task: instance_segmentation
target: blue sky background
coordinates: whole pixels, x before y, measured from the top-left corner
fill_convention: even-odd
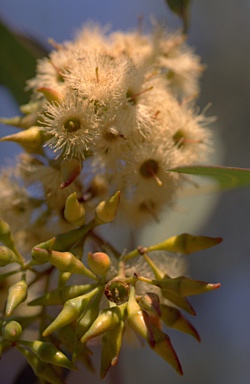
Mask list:
[[[179,378],[166,363],[145,348],[125,348],[117,368],[121,379],[115,384],[147,384],[153,382],[175,384],[248,384],[250,373],[250,249],[250,188],[221,194],[215,207],[209,206],[209,212],[201,228],[195,230],[197,234],[224,237],[224,242],[216,248],[192,255],[190,259],[190,268],[193,278],[222,283],[220,290],[192,298],[192,302],[197,312],[197,317],[192,320],[200,333],[202,340],[201,345],[187,336],[173,332],[169,333],[183,365],[184,378]],[[214,129],[219,136],[223,147],[223,157],[219,162],[229,166],[250,167],[250,110],[249,106],[250,96],[250,0],[235,1],[231,0],[194,0],[192,4],[191,21],[191,28],[188,40],[207,66],[202,82],[202,91],[199,103],[202,109],[211,101],[212,106],[207,114],[218,116]],[[110,24],[113,29],[126,29],[136,27],[138,16],[142,15],[149,26],[149,15],[173,27],[180,26],[177,18],[168,12],[163,0],[73,0],[69,1],[57,0],[36,1],[32,0],[0,0],[0,15],[14,27],[44,42],[50,37],[59,42],[73,37],[75,31],[88,20],[94,20],[104,24]],[[19,113],[17,108],[7,91],[0,87],[0,116],[11,116]],[[187,230],[192,224],[192,215],[202,216],[202,210],[194,198],[191,214],[181,217],[183,224],[180,231]],[[82,371],[82,376],[74,373],[69,379],[68,384],[85,383],[97,384],[100,380]],[[6,384],[11,384],[15,374],[14,370],[2,371],[10,355],[3,357],[1,364],[1,380]],[[0,159],[2,163],[5,156],[16,156],[17,146],[7,143],[1,144]],[[161,226],[154,229],[163,240],[165,227]],[[1,126],[1,135],[10,131]],[[15,352],[10,358],[19,357]],[[108,377],[105,384],[110,382]],[[166,224],[171,228],[171,223]]]

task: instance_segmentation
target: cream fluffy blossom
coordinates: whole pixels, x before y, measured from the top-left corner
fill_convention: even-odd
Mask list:
[[[200,60],[187,45],[182,35],[168,33],[161,27],[155,25],[151,33],[145,34],[139,31],[123,32],[108,32],[108,28],[102,28],[90,23],[78,33],[74,41],[59,44],[53,43],[55,48],[47,58],[38,61],[36,77],[28,81],[28,88],[32,90],[39,116],[36,125],[40,127],[45,148],[43,165],[33,167],[29,177],[33,184],[42,180],[43,186],[54,184],[52,195],[44,188],[45,200],[50,210],[52,205],[62,207],[64,198],[71,192],[77,177],[77,196],[88,208],[93,206],[93,199],[99,198],[98,188],[90,193],[91,186],[99,177],[104,181],[106,197],[121,190],[120,219],[124,222],[139,227],[152,219],[159,220],[164,208],[172,205],[178,190],[183,184],[182,176],[169,170],[179,166],[203,162],[211,148],[211,135],[206,126],[208,121],[203,115],[196,113],[194,98],[199,92],[198,80],[202,70]],[[70,188],[66,194],[57,194],[55,190],[63,177]],[[68,179],[63,176],[60,163],[68,160]],[[29,166],[22,174],[27,176]]]

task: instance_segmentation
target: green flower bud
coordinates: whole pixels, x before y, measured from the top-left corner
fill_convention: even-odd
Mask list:
[[[75,370],[76,368],[74,364],[59,350],[53,344],[49,342],[35,341],[27,341],[21,340],[23,341],[19,341],[19,344],[26,346],[37,355],[42,362],[51,364],[69,369]]]
[[[0,266],[2,267],[15,262],[20,263],[20,261],[16,254],[10,249],[5,246],[0,246]]]
[[[151,337],[150,332],[148,328],[146,319],[147,315],[145,311],[142,310],[138,303],[136,299],[135,288],[134,286],[131,286],[130,290],[128,304],[127,303],[127,308],[128,318],[127,316],[129,326],[137,333],[142,336],[142,337],[148,341],[150,341]]]
[[[22,280],[21,280],[9,288],[8,293],[6,308],[6,312],[5,310],[7,316],[10,316],[14,310],[18,305],[26,300],[27,296],[27,291],[28,287],[26,281]]]
[[[118,359],[122,344],[123,336],[125,329],[125,324],[123,320],[121,320],[117,326],[113,329],[105,333],[102,338],[102,348],[101,361],[100,378],[103,379],[106,375],[108,371],[111,366],[115,366],[118,362]]]
[[[156,353],[161,357],[175,369],[178,374],[183,375],[183,373],[181,365],[177,355],[173,347],[169,337],[166,334],[156,327],[152,325],[151,329],[152,335],[154,341],[153,345],[151,342],[149,345],[155,353]]]
[[[162,296],[177,306],[185,311],[191,315],[195,316],[196,314],[193,308],[189,302],[186,297],[181,297],[173,293],[169,292],[165,290],[161,290],[161,292]]]
[[[81,295],[90,290],[96,287],[96,284],[83,284],[85,285],[81,285],[67,286],[61,289],[56,289],[28,303],[29,306],[46,305],[59,305],[63,304],[68,300]]]
[[[79,319],[77,323],[77,327],[76,332],[77,338],[80,339],[90,327],[93,323],[97,317],[99,313],[100,300],[101,300],[103,293],[103,291],[99,291],[101,292],[95,296],[91,301]]]
[[[75,192],[68,196],[68,197],[65,204],[64,212],[64,216],[67,221],[77,226],[81,226],[84,225],[85,221],[85,209],[83,205],[84,204],[79,203],[76,192]]]
[[[2,328],[2,335],[6,340],[11,341],[13,342],[18,340],[22,333],[22,328],[20,324],[16,321],[11,321],[4,324]]]
[[[34,126],[29,128],[18,133],[3,137],[0,141],[9,141],[14,142],[22,146],[26,152],[31,153],[42,154],[43,152],[42,146],[43,144],[43,136],[40,127]]]
[[[11,231],[9,225],[4,221],[0,219],[0,241],[5,244],[4,245],[8,247],[9,247],[12,251],[15,246],[14,243],[14,239],[11,233]]]
[[[36,248],[40,249],[51,250],[52,250],[53,246],[55,242],[56,238],[54,237],[45,242],[39,244],[34,247],[33,248],[31,252],[32,258],[34,263],[37,264],[44,264],[48,261],[46,256],[46,252],[44,256],[44,254],[38,251],[36,251]]]
[[[191,323],[186,319],[185,318],[178,309],[162,304],[160,306],[161,315],[161,319],[167,326],[178,330],[185,333],[189,334],[194,337],[198,341],[200,341],[200,337],[198,333]]]
[[[114,220],[116,216],[118,207],[120,202],[120,192],[118,191],[117,193],[108,200],[106,201],[101,201],[97,206],[95,211],[96,217],[95,215],[95,220],[99,223],[106,223],[110,222]]]
[[[202,236],[193,236],[185,233],[178,236],[171,237],[163,242],[156,245],[151,246],[147,248],[147,252],[151,251],[160,250],[166,250],[166,251],[179,253],[187,255],[219,244],[223,240],[220,238],[214,238]]]
[[[107,283],[105,287],[105,292],[104,292],[109,301],[116,303],[116,304],[120,304],[128,300],[129,293],[130,289],[130,285],[123,280],[124,279],[119,279],[115,278]]]
[[[92,272],[98,275],[102,275],[108,272],[108,271],[110,267],[111,261],[109,257],[106,253],[102,252],[97,252],[93,253],[89,252],[88,255],[88,265]]]
[[[98,316],[91,326],[83,336],[81,339],[81,342],[84,343],[88,342],[89,340],[115,328],[120,322],[124,317],[125,311],[128,303],[124,303],[124,304],[100,311],[99,315]]]
[[[162,289],[182,297],[194,295],[213,290],[217,289],[220,287],[220,283],[214,284],[204,282],[190,279],[184,276],[179,276],[181,277],[173,278],[174,279],[169,278],[161,280],[153,280],[153,284],[157,286]]]
[[[82,274],[92,278],[96,279],[96,276],[78,259],[70,252],[61,252],[34,247],[32,251],[32,257],[34,261],[39,263],[45,262],[49,262],[56,267],[59,271],[64,272],[69,272],[77,274]]]
[[[90,292],[84,295],[76,297],[76,298],[66,301],[62,310],[53,322],[47,327],[43,333],[44,338],[45,337],[60,328],[63,327],[73,321],[77,320],[81,314],[82,312],[87,306],[92,298],[102,290],[102,288],[101,287],[97,287]]]
[[[36,376],[43,381],[46,382],[53,384],[62,384],[62,380],[61,378],[55,369],[49,364],[42,362],[37,355],[30,351],[31,350],[20,348],[22,347],[18,346],[19,351],[24,355],[27,361],[33,370]]]

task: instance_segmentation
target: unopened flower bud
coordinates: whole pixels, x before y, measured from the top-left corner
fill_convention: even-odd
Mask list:
[[[101,289],[100,287],[97,287],[90,292],[84,295],[76,297],[76,298],[66,301],[62,310],[53,322],[47,327],[43,333],[44,338],[56,330],[61,328],[73,321],[77,320],[80,315],[85,308],[86,308],[90,301]]]
[[[62,189],[67,187],[72,183],[74,182],[77,177],[81,172],[82,166],[80,161],[76,159],[72,158],[68,159],[64,159],[61,163],[61,166],[62,182],[60,186]]]
[[[7,222],[4,221],[0,219],[0,241],[5,244],[5,245],[13,250],[14,246],[14,239],[11,233],[11,230]]]
[[[110,222],[114,220],[116,216],[118,207],[120,202],[120,192],[118,191],[117,193],[108,200],[104,201],[101,201],[97,206],[95,211],[96,215],[96,220],[101,223],[106,223]]]
[[[166,251],[179,253],[187,255],[191,253],[205,249],[219,244],[223,240],[220,238],[214,238],[203,236],[193,236],[185,233],[178,236],[172,237],[166,240],[161,243],[148,247],[146,251],[162,250],[166,250]]]
[[[22,328],[20,324],[16,321],[11,321],[6,323],[5,323],[2,328],[2,335],[6,340],[11,341],[17,341],[20,336],[21,336],[22,332]]]
[[[160,305],[161,315],[161,319],[167,326],[178,330],[185,333],[193,336],[196,340],[200,341],[200,337],[196,330],[193,326],[181,313],[177,308],[172,307],[162,304]]]
[[[76,192],[75,192],[68,196],[68,197],[65,203],[64,214],[65,219],[70,223],[74,224],[75,225],[80,226],[84,225],[85,221],[85,209],[83,205],[84,204],[79,203]]]
[[[76,369],[75,365],[59,350],[52,343],[48,342],[38,341],[40,340],[32,341],[23,341],[23,340],[18,343],[25,346],[26,346],[32,350],[39,358],[42,362],[51,364],[69,369]]]
[[[125,324],[122,319],[117,326],[113,329],[105,332],[102,338],[102,348],[101,361],[100,378],[103,379],[106,375],[110,367],[114,366],[118,363],[118,359],[122,344],[123,336],[125,329]]]
[[[9,288],[8,293],[6,308],[6,316],[10,316],[14,310],[18,305],[26,300],[27,296],[27,291],[28,287],[26,281],[22,280],[21,280]]]
[[[11,263],[18,262],[19,264],[20,260],[19,259],[13,251],[7,247],[3,246],[0,246],[0,266],[2,267],[7,265]]]
[[[88,264],[91,271],[98,275],[102,275],[106,273],[109,270],[111,262],[109,257],[106,253],[102,252],[97,252],[93,253],[89,252],[88,255]]]
[[[43,140],[43,136],[40,127],[34,126],[27,129],[12,135],[6,136],[1,139],[1,141],[9,141],[14,142],[20,145],[24,148],[26,152],[31,153],[35,153],[40,154],[43,152],[42,148]]]
[[[167,278],[162,280],[153,280],[153,284],[157,286],[162,289],[182,297],[200,294],[204,292],[206,292],[217,289],[220,287],[220,283],[213,284],[201,281],[195,280],[190,279],[184,276],[180,276],[172,279],[171,278]]]
[[[49,262],[56,267],[59,271],[64,272],[69,272],[77,274],[82,274],[92,278],[96,279],[96,276],[78,259],[70,252],[61,252],[34,247],[32,251],[32,257],[34,261],[40,263],[44,262]]]
[[[91,339],[98,336],[103,334],[108,331],[113,329],[119,324],[122,319],[123,321],[124,314],[128,303],[124,303],[124,304],[100,311],[99,315],[98,316],[91,326],[83,336],[82,336],[81,340],[82,344],[87,342]]]
[[[59,102],[61,98],[61,94],[57,91],[51,88],[47,87],[41,87],[37,89],[37,92],[41,92],[44,96],[48,102],[52,103],[53,102]]]

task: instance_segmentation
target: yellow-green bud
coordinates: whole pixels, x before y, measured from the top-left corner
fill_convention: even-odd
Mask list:
[[[44,338],[56,330],[61,328],[73,321],[78,319],[82,312],[87,306],[92,298],[102,289],[101,287],[97,287],[90,292],[84,295],[76,297],[76,298],[66,301],[62,310],[53,322],[47,327],[43,333]]]
[[[187,255],[191,253],[205,249],[219,244],[223,240],[220,238],[214,238],[203,236],[193,236],[185,233],[178,236],[175,236],[168,239],[161,243],[151,246],[147,248],[147,252],[157,250],[165,250],[171,252],[175,252]]]
[[[11,232],[9,225],[4,221],[0,219],[0,241],[5,244],[5,245],[13,250],[14,246],[14,240],[12,235]]]
[[[123,336],[125,329],[125,324],[122,319],[117,326],[113,329],[109,331],[105,332],[102,338],[102,348],[101,361],[100,378],[103,379],[106,375],[110,367],[114,366],[118,363],[118,359],[120,351],[122,344]]]
[[[42,263],[49,262],[56,267],[59,271],[64,272],[69,272],[77,274],[82,274],[92,278],[96,279],[96,276],[78,259],[70,252],[61,252],[34,247],[32,251],[32,257],[35,262],[40,264]]]
[[[26,346],[32,350],[39,358],[42,362],[51,364],[69,369],[76,369],[75,365],[59,350],[52,343],[48,342],[44,342],[36,340],[37,341],[25,341],[23,340],[18,343],[25,346]]]
[[[61,378],[55,369],[50,365],[46,363],[43,363],[38,356],[29,350],[25,349],[20,346],[18,346],[19,351],[24,355],[27,361],[33,370],[36,376],[43,382],[47,382],[51,384],[62,384],[62,380]]]
[[[120,201],[120,192],[118,191],[117,193],[108,200],[106,201],[101,201],[97,206],[95,211],[96,217],[95,216],[96,221],[100,222],[101,223],[107,223],[112,221],[115,219]]]
[[[27,291],[28,287],[26,282],[23,280],[21,280],[9,288],[8,293],[6,308],[6,316],[10,316],[14,310],[18,305],[26,300],[27,296]]]
[[[79,203],[76,192],[75,192],[68,196],[68,197],[65,203],[64,216],[67,221],[75,225],[80,226],[84,225],[85,221],[85,209],[83,205],[84,204]]]
[[[0,266],[2,267],[7,265],[11,263],[17,262],[20,263],[20,261],[14,252],[10,249],[5,246],[0,246]]]
[[[6,136],[1,139],[1,141],[9,141],[14,142],[20,145],[24,148],[26,152],[31,153],[35,153],[39,154],[43,153],[42,147],[43,141],[43,137],[42,132],[40,127],[34,126],[27,129],[12,135]]]
[[[98,316],[84,335],[82,336],[81,340],[82,344],[87,342],[91,339],[98,336],[103,334],[108,331],[113,329],[119,324],[121,320],[123,320],[127,304],[128,303],[124,303],[124,304],[100,311],[99,315]]]
[[[17,341],[20,336],[21,336],[22,332],[22,328],[20,324],[16,321],[11,321],[6,323],[5,323],[2,328],[2,335],[6,340],[11,341]]]
[[[102,275],[108,272],[108,271],[110,267],[111,261],[109,257],[106,253],[102,252],[97,252],[93,253],[89,252],[88,255],[88,265],[92,272],[98,275]]]
[[[200,294],[204,292],[205,292],[217,289],[220,287],[220,283],[213,284],[201,281],[195,280],[190,279],[184,276],[179,276],[181,277],[173,278],[174,279],[169,278],[161,280],[153,280],[153,284],[157,286],[162,289],[182,297]]]
[[[54,237],[45,242],[39,244],[34,247],[33,248],[31,252],[32,258],[34,263],[37,264],[43,264],[47,262],[48,262],[46,255],[46,252],[45,254],[38,251],[35,249],[39,249],[52,250],[53,246],[55,242],[56,238]]]
[[[60,305],[65,303],[66,301],[83,294],[88,291],[96,287],[96,284],[83,284],[85,285],[81,285],[67,286],[61,289],[56,289],[28,303],[28,305],[32,306],[41,305]]]

